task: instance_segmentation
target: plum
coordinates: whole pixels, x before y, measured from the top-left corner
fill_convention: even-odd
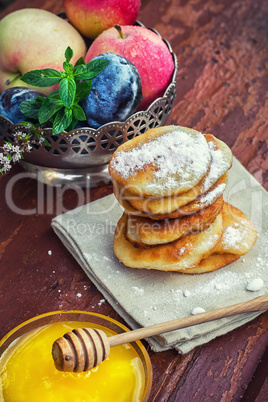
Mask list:
[[[81,105],[84,110],[87,120],[88,125],[93,128],[97,128],[104,124],[114,121],[124,121],[136,111],[142,99],[142,92],[141,79],[137,69],[131,62],[124,57],[113,53],[104,53],[91,60],[106,59],[110,62],[101,73],[92,79],[92,86],[90,94],[82,101]]]
[[[7,89],[0,94],[0,115],[1,115],[9,119],[13,124],[18,123],[22,121],[29,121],[31,122],[34,121],[20,112],[19,107],[21,102],[27,99],[35,98],[38,96],[46,97],[43,93],[37,91],[30,88],[22,87],[12,87]]]

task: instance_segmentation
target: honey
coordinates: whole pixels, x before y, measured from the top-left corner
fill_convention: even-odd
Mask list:
[[[106,327],[86,322],[65,321],[46,325],[28,332],[12,343],[5,351],[0,359],[0,400],[7,402],[34,402],[38,401],[47,402],[85,402],[90,401],[115,402],[132,402],[142,401],[145,383],[145,374],[141,360],[136,350],[129,344],[112,347],[108,358],[97,367],[88,372],[76,373],[58,371],[55,367],[51,352],[53,341],[75,328],[98,328],[102,330],[109,336],[115,333]]]

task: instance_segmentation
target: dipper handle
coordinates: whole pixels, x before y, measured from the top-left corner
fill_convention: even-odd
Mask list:
[[[268,295],[264,295],[256,298],[249,301],[229,306],[190,316],[126,332],[108,337],[102,330],[86,328],[82,329],[75,329],[55,341],[52,348],[52,354],[56,368],[61,371],[75,371],[73,372],[87,371],[98,365],[109,356],[110,351],[110,347],[128,343],[175,330],[207,322],[226,317],[247,312],[264,311],[268,309]]]

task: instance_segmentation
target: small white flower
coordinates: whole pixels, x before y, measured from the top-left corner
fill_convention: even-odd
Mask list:
[[[6,156],[2,153],[0,153],[0,170],[1,168],[2,172],[6,172],[10,170],[11,168],[11,163],[7,156]]]
[[[11,158],[12,158],[12,162],[16,162],[20,160],[21,158],[21,153],[19,152],[17,152],[13,154]]]

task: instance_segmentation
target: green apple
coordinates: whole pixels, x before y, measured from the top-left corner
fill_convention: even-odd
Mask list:
[[[40,9],[26,8],[11,13],[4,17],[0,22],[0,93],[8,88],[16,86],[24,86],[34,88],[19,79],[25,73],[31,70],[47,68],[53,68],[61,71],[63,62],[65,59],[65,50],[69,46],[73,49],[74,55],[72,61],[73,63],[81,57],[85,57],[86,47],[84,40],[78,31],[69,23],[51,12]],[[42,88],[42,92],[46,94],[50,93],[55,87]]]

